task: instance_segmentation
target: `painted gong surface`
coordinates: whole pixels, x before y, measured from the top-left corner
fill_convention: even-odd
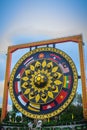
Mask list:
[[[71,58],[64,52],[55,48],[52,48],[47,47],[43,48],[38,48],[27,53],[18,61],[13,69],[11,74],[9,88],[11,97],[13,102],[17,109],[25,115],[29,117],[34,118],[40,119],[49,118],[56,115],[61,113],[71,102],[74,97],[76,91],[78,79],[76,68]]]

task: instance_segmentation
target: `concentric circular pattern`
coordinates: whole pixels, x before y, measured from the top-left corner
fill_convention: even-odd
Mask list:
[[[22,76],[21,79],[21,88],[22,92],[29,101],[33,103],[37,103],[42,104],[50,102],[57,96],[62,88],[63,84],[63,75],[61,70],[59,66],[55,62],[45,59],[40,59],[42,60],[35,61],[30,64],[29,65],[25,70],[25,71]]]
[[[71,102],[74,97],[76,91],[78,79],[76,68],[72,60],[67,54],[60,50],[53,48],[38,48],[27,53],[19,60],[13,69],[10,79],[10,84],[9,86],[10,94],[14,104],[18,110],[28,117],[40,119],[49,118],[56,115],[61,113]]]

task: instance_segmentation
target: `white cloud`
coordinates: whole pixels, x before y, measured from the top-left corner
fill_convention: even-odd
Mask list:
[[[4,80],[2,81],[0,81],[0,98],[4,97],[3,96],[4,88]]]
[[[11,111],[12,109],[12,105],[8,105],[7,107],[7,111]],[[0,108],[2,108],[2,104],[0,104]]]
[[[4,36],[0,38],[0,53],[3,54],[7,54],[8,45],[9,47],[12,43],[11,38],[10,36],[5,36],[4,34]]]
[[[7,110],[7,111],[11,111],[12,109],[12,105],[8,105]]]
[[[4,81],[0,81],[0,107],[2,107],[3,96],[4,88]]]
[[[79,18],[79,21],[74,15],[72,18],[72,14],[70,15],[68,11],[61,13],[63,12],[57,14],[57,11],[55,15],[55,12],[47,12],[44,10],[46,12],[40,12],[36,10],[36,12],[34,11],[28,12],[30,11],[26,9],[26,11],[20,9],[20,10],[16,16],[9,24],[9,25],[4,34],[1,38],[0,43],[0,52],[2,53],[6,53],[7,49],[8,46],[13,44],[13,39],[15,39],[21,36],[23,37],[36,36],[44,36],[52,38],[62,37],[74,35],[82,34],[83,36],[84,41],[87,41],[87,28],[86,30],[87,23],[81,20],[81,18]]]
[[[2,108],[3,97],[4,91],[4,80],[2,81],[0,81],[0,102],[1,100],[0,104],[0,108]],[[8,100],[7,109],[8,111],[12,110],[12,108],[10,96],[8,92]]]

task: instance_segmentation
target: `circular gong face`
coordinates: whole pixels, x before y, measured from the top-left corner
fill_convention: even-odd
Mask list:
[[[29,117],[34,118],[40,119],[49,118],[56,115],[61,113],[71,102],[74,97],[76,91],[78,79],[76,68],[71,58],[64,52],[60,50],[53,48],[38,48],[27,53],[19,60],[13,69],[10,79],[10,83],[9,88],[11,97],[13,102],[17,109],[25,115]]]
[[[48,103],[52,101],[53,101],[54,98],[56,98],[62,88],[64,78],[63,75],[62,71],[58,64],[56,62],[49,60],[45,58],[41,59],[39,59],[34,61],[26,67],[24,72],[22,76],[21,77],[21,90],[24,95],[31,103],[44,104]]]

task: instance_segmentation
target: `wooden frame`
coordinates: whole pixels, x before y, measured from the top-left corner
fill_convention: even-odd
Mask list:
[[[81,73],[82,89],[82,97],[83,107],[83,111],[84,119],[86,119],[87,121],[87,100],[86,85],[86,79],[85,70],[84,59],[83,46],[82,35],[75,35],[77,36],[72,36],[60,38],[51,40],[42,41],[30,43],[18,45],[10,46],[8,48],[7,58],[6,71],[5,79],[4,88],[3,101],[2,108],[1,121],[3,121],[3,120],[6,116],[7,112],[8,96],[8,91],[9,87],[8,86],[10,75],[11,67],[12,57],[12,53],[19,49],[28,48],[33,47],[46,45],[53,44],[57,44],[65,42],[74,42],[78,43],[79,54],[80,64]]]

